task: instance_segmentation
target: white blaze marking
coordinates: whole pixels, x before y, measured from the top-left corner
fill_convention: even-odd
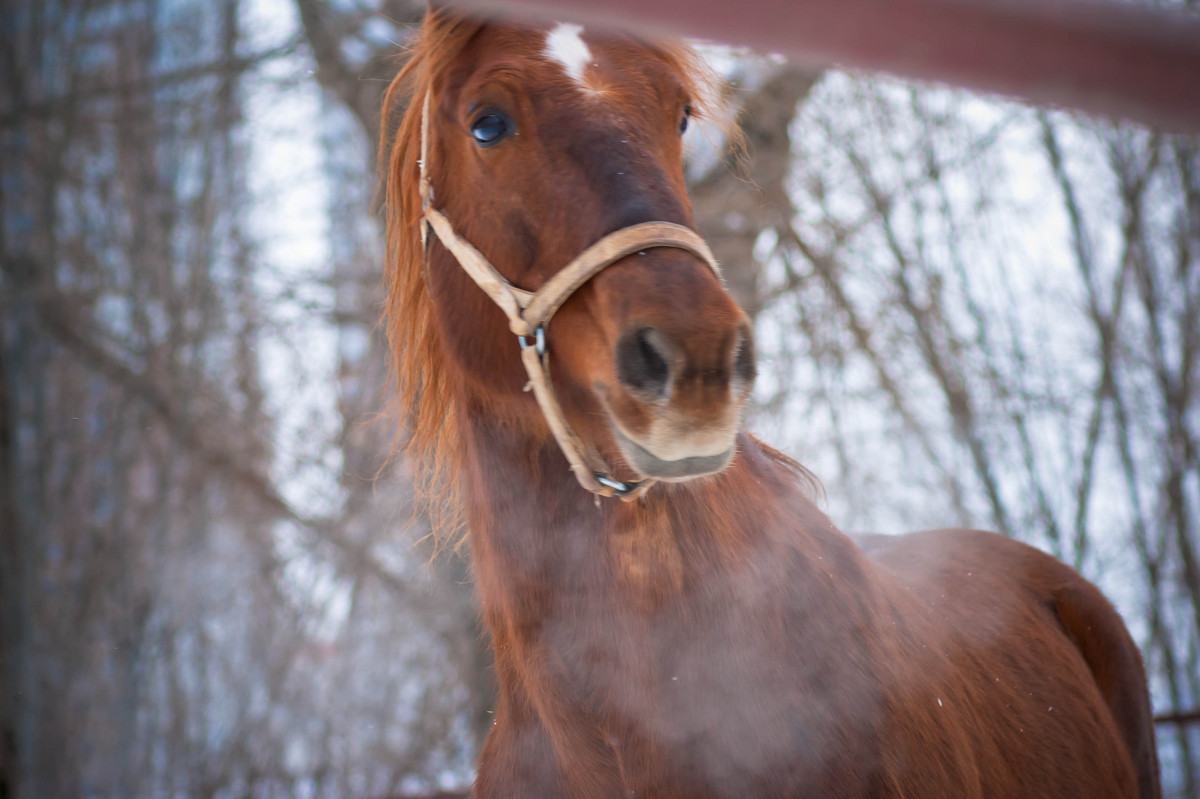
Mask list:
[[[570,77],[582,87],[584,83],[584,73],[586,68],[592,61],[592,55],[587,45],[582,38],[583,29],[579,24],[559,23],[547,34],[545,53],[550,59],[559,63]]]

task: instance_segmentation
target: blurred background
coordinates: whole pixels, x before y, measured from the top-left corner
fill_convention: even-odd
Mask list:
[[[463,790],[490,719],[493,680],[469,576],[469,553],[433,555],[401,464],[385,465],[394,431],[379,318],[382,246],[373,163],[380,97],[424,3],[389,0],[4,0],[0,39],[0,799],[76,797],[383,797]],[[748,427],[808,465],[824,481],[824,507],[845,530],[891,532],[951,524],[995,529],[1052,552],[1098,583],[1118,605],[1148,661],[1168,796],[1200,795],[1200,141],[880,76],[790,66],[784,60],[716,46],[704,48],[731,84],[724,101],[745,128],[745,157],[724,158],[718,133],[693,130],[689,168],[697,219],[757,328],[761,374]]]

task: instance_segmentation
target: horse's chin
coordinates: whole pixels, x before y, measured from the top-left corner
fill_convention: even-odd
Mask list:
[[[735,453],[735,442],[731,435],[729,448],[715,454],[704,454],[672,459],[665,459],[659,457],[624,433],[615,423],[613,427],[617,443],[628,465],[636,471],[640,477],[670,482],[682,482],[718,473],[729,465]]]

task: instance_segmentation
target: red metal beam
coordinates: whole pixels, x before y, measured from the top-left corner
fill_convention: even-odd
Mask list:
[[[1070,108],[1105,117],[1129,119],[1173,131],[1200,132],[1200,15],[1180,10],[1163,10],[1105,0],[455,0],[506,12],[640,29],[749,46],[762,51],[781,53],[801,62],[882,71],[908,78],[943,82],[1016,98],[1042,105]]]

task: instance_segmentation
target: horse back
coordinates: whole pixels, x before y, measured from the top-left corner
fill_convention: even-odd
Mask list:
[[[1053,656],[1046,659],[1042,668],[1061,672],[1047,677],[1061,681],[1067,692],[1083,690],[1099,697],[1104,713],[1091,726],[1112,729],[1128,757],[1140,799],[1158,799],[1161,795],[1152,713],[1142,658],[1119,614],[1098,589],[1066,565],[1039,550],[998,534],[969,530],[937,530],[898,536],[869,535],[855,538],[868,558],[895,578],[903,592],[916,596],[938,625],[960,630],[960,639],[976,638],[1002,616],[1013,645],[1046,640],[1048,626]],[[1084,674],[1090,686],[1069,685],[1077,673]],[[1063,668],[1059,664],[1074,659],[1084,668]]]

